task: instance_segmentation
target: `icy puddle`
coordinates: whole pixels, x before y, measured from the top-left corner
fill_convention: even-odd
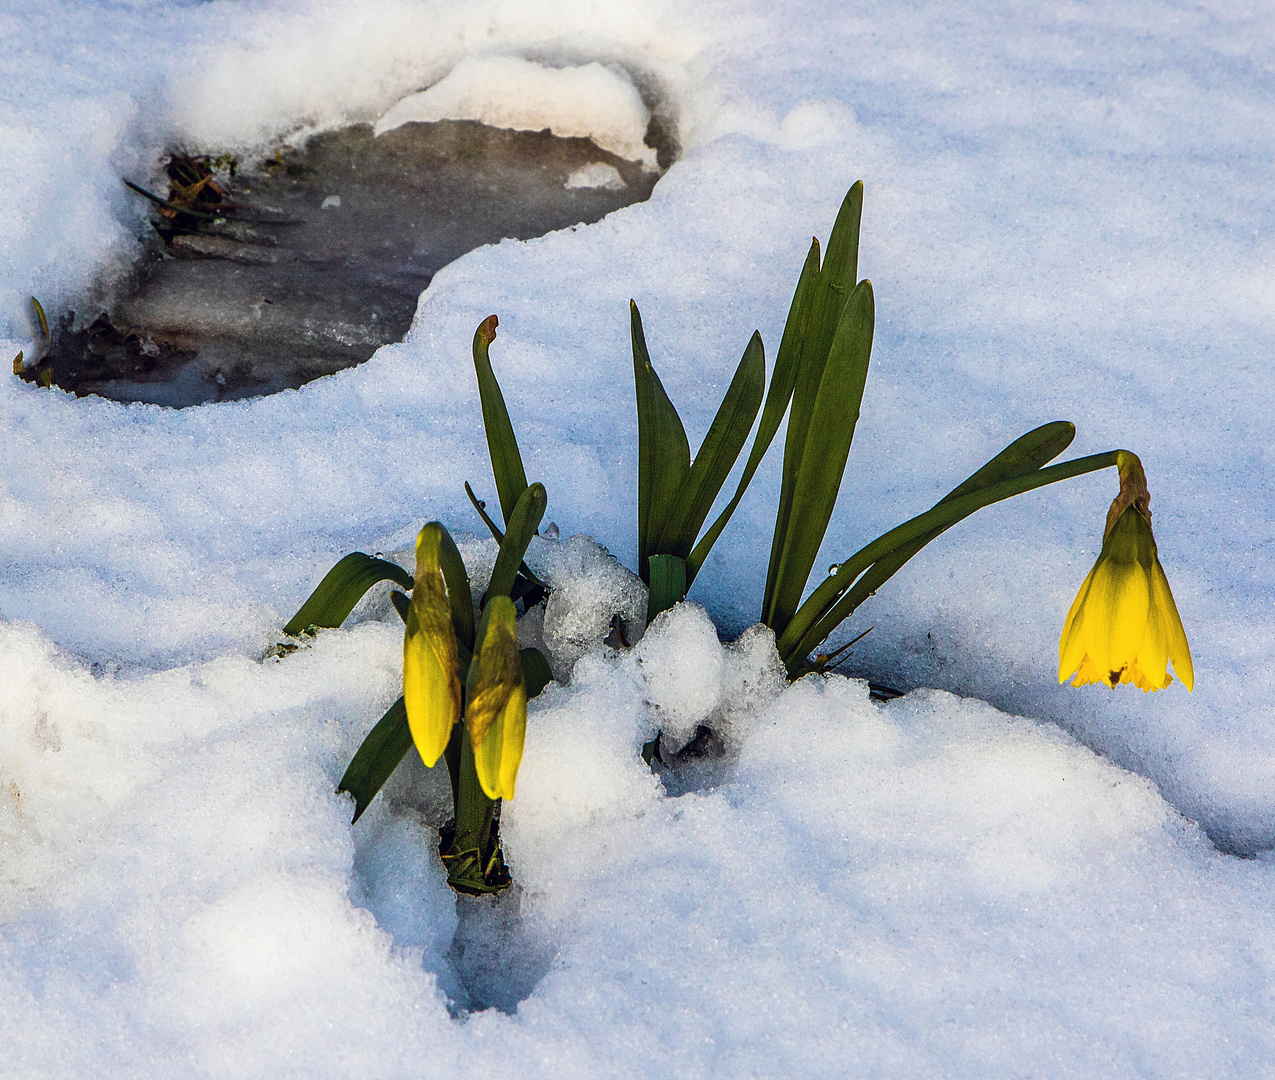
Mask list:
[[[376,137],[368,124],[313,137],[301,150],[285,150],[232,176],[214,164],[211,182],[193,204],[200,217],[154,206],[155,232],[131,293],[120,297],[96,318],[65,316],[55,330],[50,362],[53,383],[76,393],[179,407],[278,392],[368,360],[381,345],[401,340],[411,324],[419,296],[439,269],[474,248],[506,238],[527,239],[569,226],[597,221],[614,210],[649,197],[659,173],[604,151],[589,139],[493,128],[473,121],[410,122]],[[155,190],[151,194],[171,199],[177,189]]]

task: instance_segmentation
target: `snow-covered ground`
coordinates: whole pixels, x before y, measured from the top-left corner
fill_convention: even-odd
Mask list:
[[[1263,1076],[1275,1060],[1275,790],[1271,482],[1275,270],[1269,198],[1275,101],[1275,11],[1261,4],[711,3],[59,3],[7,0],[0,26],[0,359],[30,344],[24,298],[35,293],[52,313],[91,309],[93,283],[128,269],[146,213],[118,179],[149,177],[164,147],[259,149],[310,130],[375,118],[465,63],[467,107],[500,96],[472,73],[510,71],[500,57],[613,74],[674,128],[682,153],[649,200],[587,227],[476,251],[436,276],[407,339],[360,367],[274,398],[176,411],[83,399],[0,379],[0,684],[0,1074],[19,1076],[427,1076],[479,1068],[516,1076]],[[933,501],[1023,430],[1058,417],[1077,422],[1076,454],[1127,446],[1147,465],[1159,548],[1195,653],[1195,693],[1059,688],[1055,668],[1061,619],[1096,554],[1115,476],[1102,473],[983,512],[945,536],[861,609],[852,672],[918,691],[882,707],[851,679],[782,685],[756,632],[724,648],[694,605],[657,624],[636,655],[589,654],[533,707],[519,791],[503,825],[518,888],[495,913],[453,903],[431,848],[439,778],[408,768],[354,830],[332,789],[359,738],[397,691],[401,630],[368,619],[278,663],[256,659],[324,571],[344,551],[400,549],[430,517],[474,529],[460,479],[491,492],[468,345],[480,318],[501,316],[493,354],[532,477],[544,481],[563,537],[587,531],[633,565],[635,450],[626,300],[640,303],[654,360],[697,443],[754,327],[772,357],[805,248],[858,178],[867,185],[860,270],[876,287],[878,329],[860,429],[823,556],[828,564]],[[733,638],[757,616],[780,456],[774,451],[692,594]],[[683,727],[709,717],[727,733],[728,766],[713,784],[670,798],[636,752],[671,709]]]

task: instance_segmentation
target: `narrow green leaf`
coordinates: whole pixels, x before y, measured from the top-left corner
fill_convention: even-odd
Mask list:
[[[504,519],[508,523],[516,502],[527,486],[524,467],[504,399],[489,359],[489,346],[496,336],[497,316],[491,315],[480,324],[474,335],[472,351],[478,383],[484,424],[494,476]]]
[[[685,598],[687,592],[686,567],[684,560],[674,555],[660,554],[650,556],[650,577],[647,618],[648,624],[661,612],[670,608]]]
[[[648,561],[670,516],[680,489],[690,468],[689,444],[681,421],[652,366],[645,341],[640,314],[635,303],[631,300],[631,329],[639,440],[638,508],[639,575],[645,582],[649,576]]]
[[[826,362],[840,324],[843,311],[858,281],[857,266],[863,198],[863,185],[860,180],[850,188],[838,212],[826,250],[812,304],[807,333],[806,351],[820,364]],[[802,407],[813,407],[813,399],[809,399]],[[794,401],[794,415],[798,415],[798,403]]]
[[[355,812],[351,823],[356,822],[402,760],[412,745],[412,738],[408,722],[404,700],[401,695],[373,728],[361,745],[346,770],[336,791],[349,793],[355,798]]]
[[[822,583],[800,607],[781,636],[778,645],[781,655],[788,649],[796,649],[807,640],[810,629],[836,603],[845,618],[913,556],[951,525],[946,525],[900,546],[894,551],[885,553],[856,580],[845,576],[856,563],[857,555]],[[1058,421],[1037,427],[1016,440],[945,496],[936,506],[942,506],[972,492],[1036,471],[1064,451],[1074,438],[1075,428],[1070,422]],[[807,654],[825,639],[821,638],[807,649]]]
[[[812,244],[798,281],[781,341],[760,422],[745,468],[733,497],[687,558],[688,588],[738,506],[777,432],[792,396],[800,362],[801,350],[815,285],[819,275],[819,246],[816,238]]]
[[[485,511],[486,502],[478,499],[467,480],[464,485],[465,491],[476,511],[487,527],[498,544],[502,544],[504,540],[504,534]],[[549,591],[547,584],[539,579],[527,566],[524,561],[520,568],[520,576],[533,585],[542,588],[545,592]]]
[[[986,506],[1041,487],[1103,468],[1116,466],[1116,450],[1054,465],[1004,480],[965,494],[948,502],[942,502],[874,540],[841,565],[827,584],[843,599],[830,606],[798,643],[779,647],[780,654],[791,671],[798,667],[813,648],[827,637],[849,613],[844,607],[850,585],[878,560],[930,534],[943,531]]]
[[[750,340],[730,385],[676,498],[670,515],[652,554],[671,554],[686,559],[708,514],[747,439],[760,408],[765,387],[765,369],[764,348],[759,334],[755,332]]]
[[[390,598],[393,606],[406,626],[410,607],[410,598],[404,593],[392,590]]]
[[[810,429],[796,476],[786,532],[779,540],[779,555],[769,607],[763,611],[762,621],[781,636],[798,606],[833,510],[859,415],[872,346],[874,319],[873,293],[867,279],[856,286],[838,327],[811,414]]]
[[[538,648],[531,647],[519,649],[522,661],[524,681],[528,699],[532,699],[539,695],[553,680],[552,673],[547,660]]]
[[[505,534],[487,589],[488,598],[499,595],[510,596],[523,558],[531,539],[535,534],[547,506],[547,492],[541,483],[533,483],[523,491],[513,506],[509,517]]]
[[[486,501],[478,499],[469,482],[465,480],[464,487],[467,495],[476,511],[497,543],[503,542],[504,533],[486,511]]]
[[[846,305],[855,287],[863,192],[862,182],[856,182],[848,192],[838,213],[814,290],[803,336],[800,361],[786,436],[780,498],[762,611],[771,610],[785,537],[790,535],[789,522],[800,467],[806,451],[807,437],[818,428],[812,428],[812,418],[824,371]]]
[[[413,576],[396,564],[355,551],[341,559],[328,573],[284,628],[284,633],[294,637],[311,628],[338,628],[368,589],[381,580],[392,580],[409,591],[413,586]]]
[[[944,497],[939,506],[969,493],[1038,470],[1066,450],[1074,439],[1076,431],[1074,424],[1067,421],[1056,421],[1042,425],[1018,438]]]

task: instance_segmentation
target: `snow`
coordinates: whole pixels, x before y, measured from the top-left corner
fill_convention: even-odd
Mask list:
[[[377,136],[411,121],[476,120],[501,128],[536,131],[546,128],[559,137],[590,137],[600,148],[655,167],[655,150],[643,145],[650,117],[635,87],[623,72],[617,73],[595,62],[579,66],[553,68],[515,57],[465,58],[442,79],[426,90],[398,101],[375,124]]]
[[[285,0],[198,4],[13,1],[0,16],[0,343],[10,356],[34,343],[27,297],[82,319],[132,265],[146,212],[118,180],[150,178],[165,146],[254,152],[352,121],[370,122],[457,72],[600,70],[670,132],[681,155],[651,197],[593,225],[475,251],[434,278],[407,338],[359,368],[272,398],[177,411],[121,405],[0,380],[0,644],[1,1060],[13,1076],[418,1076],[497,1068],[510,1075],[1260,1076],[1271,1069],[1275,791],[1270,415],[1275,305],[1269,191],[1274,18],[1265,7],[1130,0],[1109,4],[635,4]],[[933,502],[1025,429],[1058,417],[1078,423],[1075,455],[1126,446],[1147,466],[1160,553],[1191,640],[1198,682],[1150,696],[1056,685],[1061,618],[1097,552],[1115,476],[1095,475],[976,515],[915,559],[843,631],[866,630],[847,670],[913,692],[880,706],[854,678],[781,683],[764,632],[727,645],[755,620],[766,569],[779,455],[775,449],[683,607],[661,618],[632,653],[597,645],[602,616],[641,608],[633,589],[635,440],[625,304],[637,299],[656,366],[697,444],[754,327],[772,359],[804,250],[856,178],[867,186],[860,273],[873,279],[879,320],[865,405],[821,567]],[[402,632],[382,605],[281,661],[258,659],[318,578],[347,550],[401,551],[426,519],[476,529],[461,480],[493,498],[468,349],[474,326],[494,311],[501,319],[492,354],[532,478],[544,480],[562,535],[590,534],[619,559],[572,538],[538,556],[560,566],[563,684],[533,703],[519,792],[502,823],[517,886],[498,906],[453,901],[432,848],[447,786],[417,763],[404,767],[355,828],[334,786],[365,730],[397,695]],[[725,739],[718,771],[652,774],[637,751],[666,722],[674,742],[705,721]],[[528,103],[479,76],[470,79],[482,117]],[[604,137],[587,93],[538,100]],[[465,541],[478,579],[488,543]]]

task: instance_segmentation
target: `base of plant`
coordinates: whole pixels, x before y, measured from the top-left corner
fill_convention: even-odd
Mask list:
[[[448,884],[457,892],[468,895],[486,895],[499,893],[511,885],[512,880],[497,836],[486,854],[476,847],[461,850],[456,843],[456,824],[452,819],[440,828],[439,854],[448,872]]]

